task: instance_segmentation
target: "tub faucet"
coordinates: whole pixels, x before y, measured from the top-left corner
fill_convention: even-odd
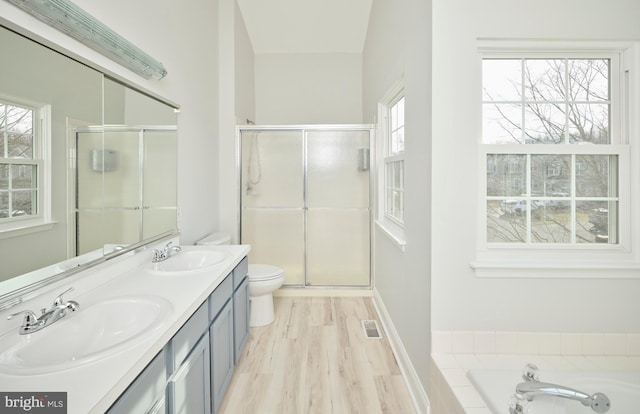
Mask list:
[[[168,259],[172,253],[178,253],[183,249],[179,246],[171,246],[172,242],[170,241],[162,250],[154,249],[153,252],[152,263],[158,263]]]
[[[510,407],[510,414],[518,414],[525,413],[525,401],[529,402],[534,400],[538,396],[551,396],[565,398],[577,401],[590,408],[597,413],[604,413],[608,411],[610,407],[610,400],[605,394],[601,393],[589,394],[567,387],[551,383],[541,382],[538,380],[537,371],[538,369],[536,365],[530,363],[526,365],[522,376],[524,382],[517,384],[515,394]]]
[[[75,300],[67,301],[63,300],[62,296],[67,293],[73,291],[73,286],[56,297],[54,301],[53,305],[50,309],[42,308],[40,316],[29,310],[25,310],[11,314],[7,318],[8,320],[23,313],[24,315],[23,323],[19,330],[19,334],[22,335],[33,333],[51,325],[68,314],[69,311],[74,312],[79,309],[79,305]]]

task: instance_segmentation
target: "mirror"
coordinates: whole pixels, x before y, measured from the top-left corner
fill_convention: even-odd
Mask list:
[[[0,68],[0,110],[8,115],[0,118],[0,263],[0,297],[9,290],[42,280],[101,257],[125,246],[177,231],[176,184],[177,117],[175,108],[107,77],[100,72],[0,26],[0,50],[5,58]],[[33,118],[32,127],[11,128],[16,118],[6,108],[22,110]]]
[[[75,187],[76,219],[75,228],[75,253],[81,255],[103,248],[107,254],[116,246],[130,245],[176,228],[176,141],[175,114],[173,109],[109,79],[104,80],[104,126],[77,126],[72,130],[75,134],[71,147],[76,150]]]

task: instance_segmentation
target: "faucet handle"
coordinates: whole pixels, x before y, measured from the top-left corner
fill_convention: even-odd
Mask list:
[[[524,381],[530,382],[535,381],[539,381],[538,369],[537,365],[536,365],[532,363],[527,363],[523,369],[522,373],[522,377]]]
[[[30,310],[24,310],[9,315],[6,320],[10,320],[15,316],[19,316],[17,315],[25,314],[23,322],[23,326],[31,326],[37,324],[38,320],[38,316],[33,312]]]
[[[66,304],[62,305],[65,306],[65,309],[68,310],[72,312],[74,312],[80,309],[80,306],[78,302],[71,300],[64,303]]]
[[[62,296],[74,290],[73,286],[69,288],[57,296],[55,300],[54,299],[53,307],[59,306],[64,304],[65,303],[63,300]]]

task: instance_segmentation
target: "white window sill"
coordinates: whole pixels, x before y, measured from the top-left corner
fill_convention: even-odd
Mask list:
[[[404,233],[404,229],[401,229],[396,226],[388,224],[383,221],[376,220],[375,223],[377,228],[388,238],[403,252],[405,252],[407,243],[406,238]]]
[[[482,278],[525,278],[582,279],[635,279],[640,278],[640,263],[633,261],[618,262],[614,261],[584,262],[521,262],[475,261],[470,263],[470,267],[474,269],[477,277]]]
[[[0,227],[0,239],[6,239],[10,238],[48,230],[52,229],[57,222],[51,221],[45,222],[40,220],[38,221],[29,221],[12,223],[12,225],[7,225],[3,227]]]

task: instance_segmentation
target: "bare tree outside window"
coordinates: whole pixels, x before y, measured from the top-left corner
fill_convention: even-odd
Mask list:
[[[487,153],[487,239],[489,243],[569,244],[592,243],[617,243],[618,157],[602,151],[611,142],[610,131],[611,106],[610,87],[610,61],[606,59],[483,59],[483,143],[523,146],[520,153]],[[592,155],[566,148],[584,148],[584,144],[598,147]]]

